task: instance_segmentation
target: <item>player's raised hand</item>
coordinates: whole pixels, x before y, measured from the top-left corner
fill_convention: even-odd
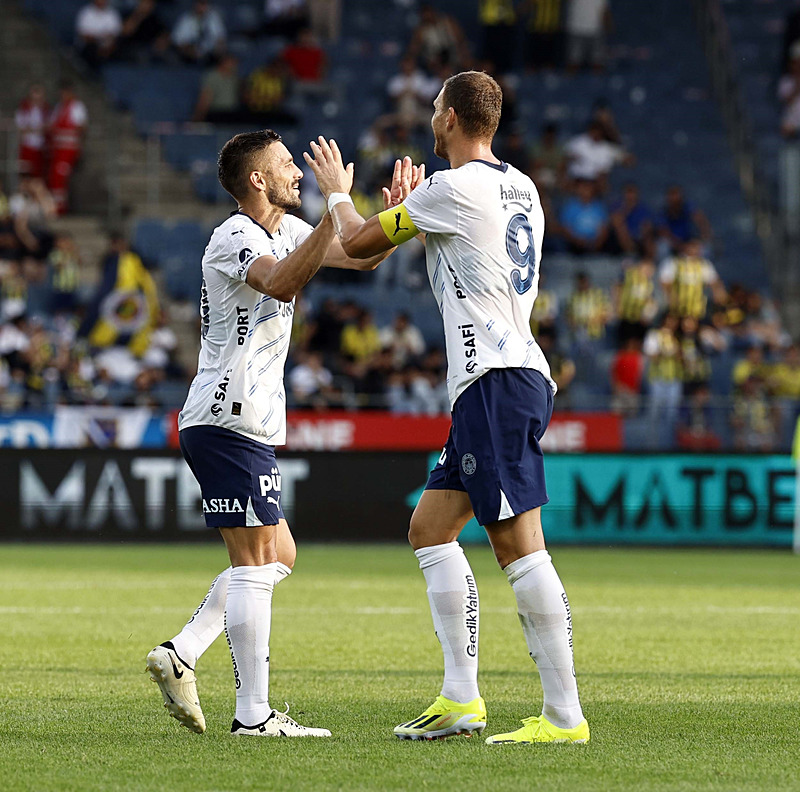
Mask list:
[[[335,140],[326,141],[323,136],[319,136],[318,143],[311,141],[310,146],[313,156],[306,152],[303,153],[304,159],[315,175],[319,188],[326,200],[331,193],[338,192],[349,193],[352,187],[354,167],[352,162],[344,167],[341,154]]]
[[[413,189],[421,183],[424,178],[425,164],[418,166],[413,165],[411,158],[407,156],[402,160],[396,160],[393,175],[391,188],[383,188],[384,210],[397,205],[407,198]]]

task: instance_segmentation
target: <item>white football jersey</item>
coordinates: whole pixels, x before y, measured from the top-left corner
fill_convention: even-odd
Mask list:
[[[197,371],[179,418],[179,430],[200,424],[223,427],[269,445],[285,444],[286,420],[284,368],[289,346],[295,301],[285,303],[256,291],[245,282],[251,262],[264,255],[273,255],[280,260],[302,243],[313,230],[312,226],[293,216],[285,216],[277,233],[272,234],[247,215],[237,212],[214,230],[202,260],[203,282],[201,296],[201,346]]]
[[[510,165],[473,161],[458,168],[436,172],[411,193],[403,204],[416,228],[427,233],[426,254],[429,279],[443,319],[448,365],[447,385],[451,406],[469,385],[491,368],[530,368],[542,372],[556,391],[547,360],[531,334],[529,320],[538,291],[539,269],[544,228],[544,216],[537,190],[530,178]]]

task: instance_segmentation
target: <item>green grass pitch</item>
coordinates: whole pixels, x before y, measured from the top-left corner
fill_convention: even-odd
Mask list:
[[[214,645],[198,664],[199,690],[209,729],[203,736],[191,734],[166,715],[157,689],[144,672],[144,656],[153,645],[176,634],[226,560],[221,546],[0,546],[0,787],[4,790],[162,790],[196,792],[227,790],[738,790],[800,790],[800,559],[780,552],[581,549],[551,548],[573,607],[578,680],[593,739],[587,746],[488,746],[479,738],[424,742],[397,741],[391,727],[420,713],[440,690],[440,650],[432,630],[423,580],[411,551],[401,546],[301,546],[295,574],[276,588],[271,649],[271,702],[278,708],[287,700],[299,721],[332,729],[330,740],[234,739],[227,734],[233,714],[232,670],[224,638]],[[517,623],[511,590],[485,547],[468,548],[481,595],[481,687],[489,710],[488,734],[515,728],[518,720],[541,710],[540,686]]]

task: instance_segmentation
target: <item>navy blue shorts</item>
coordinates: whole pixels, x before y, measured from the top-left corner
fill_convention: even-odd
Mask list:
[[[514,516],[547,503],[543,455],[539,442],[552,418],[553,396],[551,387],[543,374],[533,369],[491,369],[469,386],[458,398],[453,408],[451,429],[442,455],[430,475],[425,489],[438,490],[459,490],[467,493],[478,522],[483,525]]]
[[[179,433],[181,452],[200,485],[204,515],[207,527],[233,527],[275,525],[284,517],[281,505],[281,477],[276,461],[274,447],[260,443],[230,430],[215,426],[203,425],[186,428]]]

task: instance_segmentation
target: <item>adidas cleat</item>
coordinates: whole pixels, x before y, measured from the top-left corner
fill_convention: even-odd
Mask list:
[[[158,685],[164,700],[164,705],[170,715],[191,731],[200,734],[206,730],[206,722],[199,702],[194,671],[180,659],[171,644],[168,642],[154,648],[147,656],[146,663],[150,678]]]
[[[328,729],[307,727],[299,724],[288,716],[288,706],[286,712],[280,712],[274,709],[263,723],[253,726],[247,726],[234,719],[231,729],[231,734],[239,736],[288,737],[330,737],[331,733]]]
[[[575,727],[570,729],[565,729],[557,727],[551,723],[543,716],[537,716],[524,719],[522,728],[510,733],[498,734],[487,738],[485,742],[489,744],[503,744],[562,743],[583,744],[590,741],[590,733],[587,721],[585,719]]]
[[[487,719],[485,701],[480,697],[464,704],[452,701],[439,694],[432,706],[415,719],[394,728],[394,734],[400,739],[410,739],[414,740],[425,739],[429,740],[462,734],[470,737],[474,733],[480,734],[485,728]]]

